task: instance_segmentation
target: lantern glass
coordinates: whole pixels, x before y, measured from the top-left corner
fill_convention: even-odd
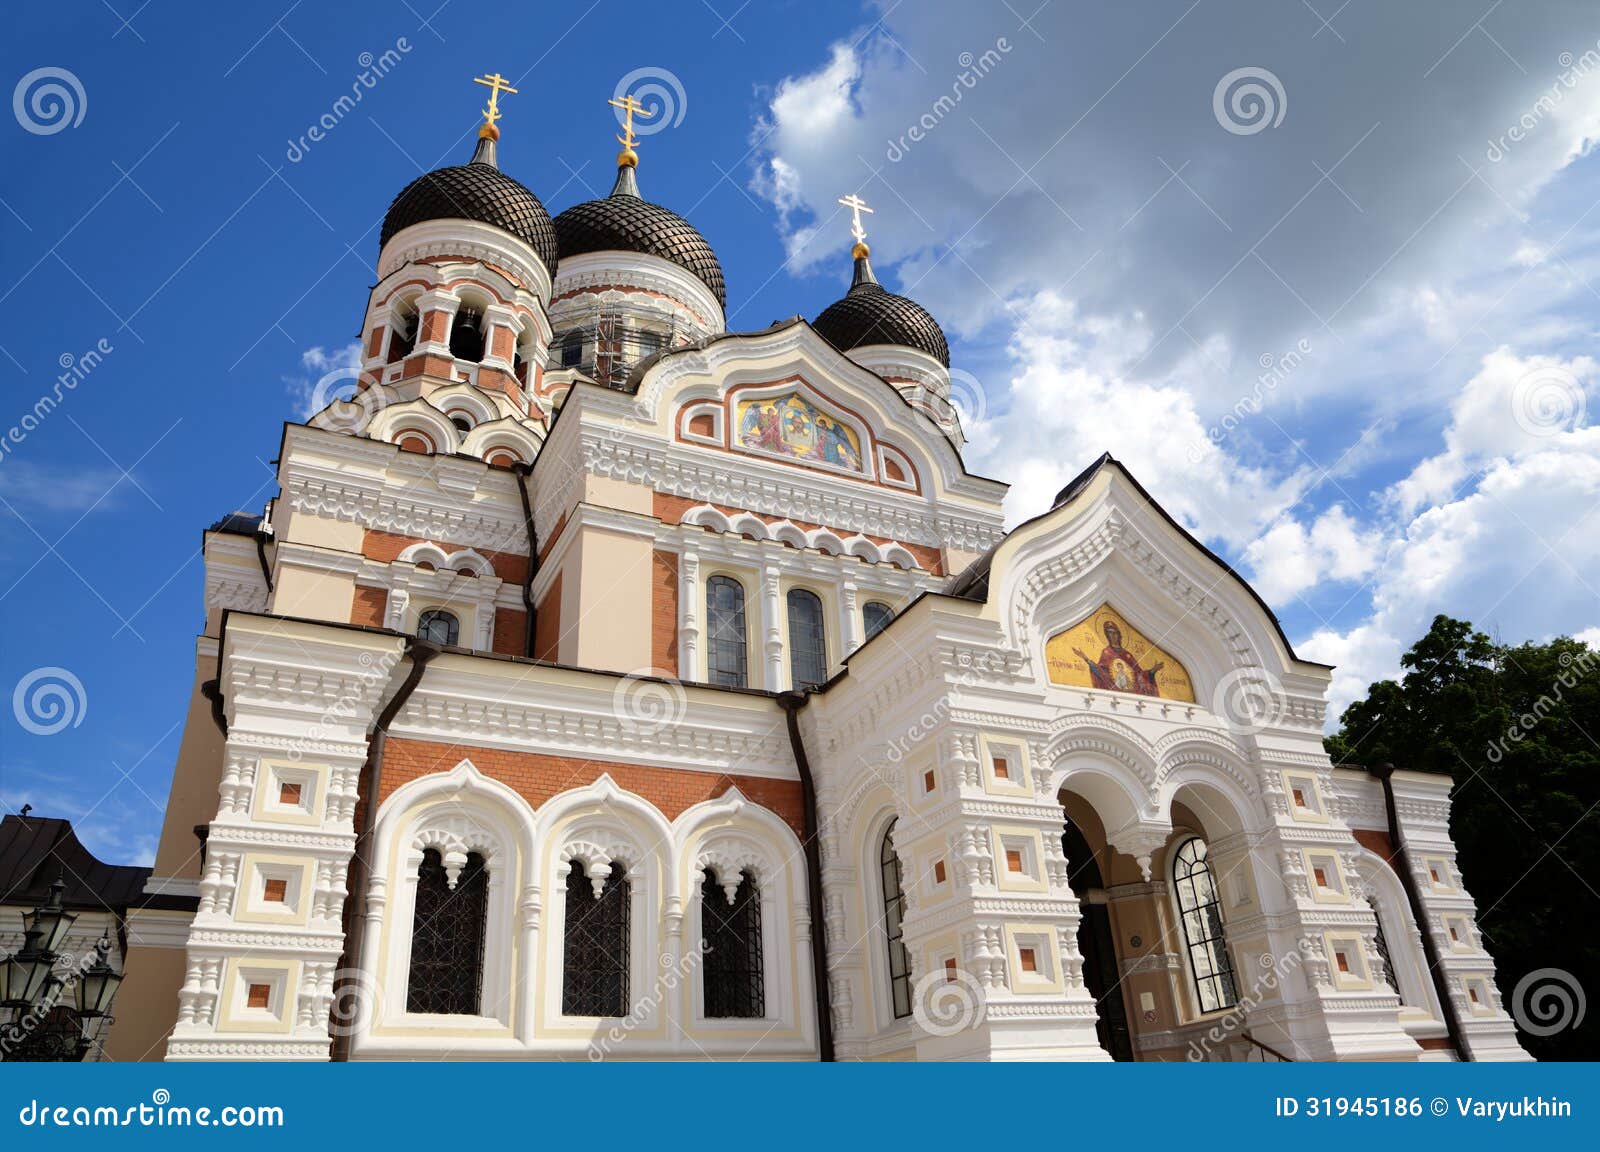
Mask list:
[[[62,907],[60,899],[65,885],[59,880],[51,885],[49,899],[44,906],[36,908],[25,917],[25,933],[39,933],[38,947],[45,952],[53,953],[58,951],[61,943],[77,918],[76,914],[67,912]]]
[[[41,1001],[53,977],[53,960],[42,952],[25,950],[10,959],[7,963],[10,969],[8,994],[13,1005],[32,1006]]]
[[[79,1016],[86,1018],[96,1018],[108,1015],[113,1001],[123,977],[101,958],[78,978],[75,991]]]

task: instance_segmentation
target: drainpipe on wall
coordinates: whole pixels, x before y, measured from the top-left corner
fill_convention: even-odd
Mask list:
[[[1402,834],[1392,782],[1395,766],[1391,763],[1382,763],[1366,770],[1382,784],[1388,827],[1388,833],[1397,873],[1406,892],[1413,916],[1418,926],[1430,975],[1440,1006],[1449,1039],[1460,1061],[1470,1062],[1472,1058],[1462,1035],[1458,1018],[1445,975],[1440,967],[1441,960],[1409,860],[1407,847]]]
[[[362,961],[365,906],[370,887],[372,846],[378,809],[379,781],[388,727],[418,686],[426,666],[440,651],[439,646],[407,636],[405,652],[413,662],[405,679],[382,710],[369,734],[369,751],[361,772],[361,790],[364,797],[363,821],[349,875],[345,912],[345,948],[339,967],[343,971],[358,972]],[[333,1037],[331,1060],[342,1062],[349,1059],[351,1039],[348,1028]]]
[[[803,827],[803,847],[806,865],[813,976],[819,1057],[822,1062],[833,1062],[835,1058],[823,893],[816,793],[812,773],[799,728],[798,711],[805,706],[807,695],[801,691],[782,692],[776,699],[786,712],[787,728],[802,787]]]
[[[533,584],[539,568],[539,551],[536,527],[528,486],[531,479],[533,464],[519,464],[514,467],[518,477],[518,486],[523,510],[528,546],[528,569],[522,592],[526,618],[525,641],[525,655],[531,658],[535,656],[536,612],[532,591]]]

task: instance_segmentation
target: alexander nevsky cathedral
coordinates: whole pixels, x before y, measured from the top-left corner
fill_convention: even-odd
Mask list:
[[[108,1050],[115,1059],[1524,1060],[1448,838],[1450,780],[1393,766],[1334,766],[1322,748],[1331,668],[1297,658],[1269,607],[1112,458],[1067,462],[1053,508],[1007,531],[1000,511],[1007,484],[968,471],[944,331],[926,309],[879,283],[854,193],[852,267],[840,242],[835,303],[756,331],[726,331],[727,288],[715,249],[683,216],[651,201],[638,169],[632,97],[616,101],[623,145],[611,194],[551,214],[515,172],[516,137],[499,146],[503,79],[495,75],[471,160],[419,176],[387,207],[361,324],[359,380],[305,423],[286,423],[276,457],[278,492],[262,511],[225,515],[204,534],[206,622],[155,869],[129,919],[126,980]]]

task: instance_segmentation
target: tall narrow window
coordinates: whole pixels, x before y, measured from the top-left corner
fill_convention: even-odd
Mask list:
[[[584,345],[584,332],[580,329],[575,329],[565,333],[560,342],[560,365],[564,368],[575,368],[581,366],[583,361]]]
[[[407,996],[407,1012],[452,1015],[479,1015],[487,913],[488,874],[481,855],[469,854],[451,886],[449,874],[438,851],[426,849],[419,867],[414,911]]]
[[[789,590],[787,598],[789,645],[792,688],[804,690],[820,686],[826,679],[827,660],[822,608],[819,598],[809,590],[797,588]]]
[[[873,601],[865,604],[862,609],[865,634],[865,639],[870,640],[892,621],[894,613],[890,606],[881,602]]]
[[[455,645],[459,637],[459,621],[455,615],[444,610],[430,609],[420,615],[418,629],[418,638],[433,643],[445,645]]]
[[[724,887],[709,869],[703,875],[701,907],[705,1015],[709,1018],[759,1018],[765,1015],[760,900],[754,877],[747,871],[743,872],[730,904]]]
[[[889,977],[893,1014],[896,1019],[910,1016],[912,1011],[909,956],[904,944],[902,923],[903,901],[901,866],[892,839],[893,827],[893,822],[885,832],[880,847],[880,868],[884,910],[883,921],[887,945]]]
[[[1238,1002],[1235,978],[1227,948],[1219,897],[1208,862],[1205,841],[1193,837],[1179,848],[1174,859],[1174,882],[1187,950],[1201,1011],[1207,1013],[1230,1008]]]
[[[706,585],[707,643],[708,681],[713,684],[741,688],[747,686],[747,641],[744,591],[741,583],[729,577],[718,575],[710,578]]]
[[[571,1016],[623,1017],[629,1010],[630,883],[623,865],[614,861],[598,897],[581,861],[572,860],[566,887],[562,1013]]]
[[[1382,963],[1384,981],[1396,994],[1400,994],[1398,979],[1393,966],[1393,962],[1383,926],[1383,919],[1374,899],[1373,908],[1376,927],[1375,938],[1375,946]]]

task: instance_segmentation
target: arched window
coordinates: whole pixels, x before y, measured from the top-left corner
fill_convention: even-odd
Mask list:
[[[562,1014],[572,1016],[623,1017],[629,1012],[630,884],[623,864],[614,861],[598,897],[581,861],[573,860],[568,874],[565,901]]]
[[[701,922],[705,1016],[709,1018],[759,1018],[765,1016],[760,896],[754,877],[744,870],[730,903],[727,892],[710,869],[704,871],[701,898]]]
[[[713,684],[741,688],[747,686],[747,654],[745,600],[742,585],[730,577],[718,575],[710,578],[706,585],[707,647],[708,681]]]
[[[865,640],[870,640],[892,621],[894,617],[893,609],[887,604],[876,601],[870,601],[865,604],[862,609],[865,632]]]
[[[1398,980],[1394,970],[1392,957],[1384,931],[1382,915],[1378,911],[1374,900],[1374,913],[1376,929],[1375,936],[1375,946],[1382,963],[1382,975],[1384,981],[1397,995],[1401,995]]]
[[[584,349],[584,332],[576,329],[565,333],[560,342],[560,367],[565,368],[576,368],[582,364]]]
[[[451,328],[449,347],[452,357],[478,364],[483,358],[485,349],[485,337],[482,315],[478,310],[464,306],[458,309]]]
[[[418,629],[418,638],[433,643],[444,645],[455,645],[459,637],[459,622],[456,616],[446,610],[430,609],[420,614]]]
[[[407,1012],[454,1015],[481,1015],[481,992],[487,912],[488,875],[481,855],[470,853],[452,882],[438,850],[426,849],[418,871],[407,994]]]
[[[1204,1014],[1233,1007],[1238,1001],[1235,978],[1227,948],[1219,896],[1207,859],[1207,849],[1204,841],[1197,837],[1186,841],[1175,854],[1173,877],[1191,971],[1195,982],[1199,1007]]]
[[[912,1014],[909,957],[904,944],[902,920],[904,903],[903,899],[901,866],[892,839],[894,825],[892,821],[882,838],[880,849],[880,869],[884,910],[883,921],[886,939],[893,1018],[900,1019]]]
[[[826,645],[821,602],[815,594],[806,589],[796,588],[790,590],[787,596],[791,680],[793,689],[803,690],[820,686],[827,678]]]

